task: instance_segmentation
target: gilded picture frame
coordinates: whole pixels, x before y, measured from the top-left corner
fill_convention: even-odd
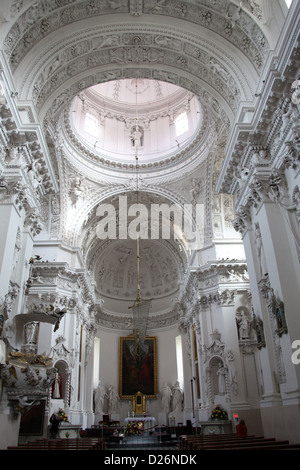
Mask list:
[[[147,336],[145,340],[145,344],[147,351],[137,356],[133,355],[134,341],[134,335],[119,338],[119,395],[121,399],[132,399],[139,391],[148,399],[156,398],[158,388],[157,379],[157,338],[153,336]]]

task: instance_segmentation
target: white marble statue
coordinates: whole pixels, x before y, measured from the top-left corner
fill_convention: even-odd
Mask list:
[[[162,412],[169,413],[171,408],[171,396],[172,392],[170,386],[165,383],[164,382],[163,387],[161,393],[161,408]]]
[[[172,410],[173,412],[182,411],[183,403],[183,394],[182,390],[178,381],[176,381],[176,382],[172,389]]]
[[[219,395],[223,395],[226,393],[225,380],[225,369],[222,363],[219,363],[217,372],[218,380],[218,393]]]
[[[115,413],[116,411],[119,398],[119,396],[116,391],[114,386],[111,384],[108,389],[107,393],[108,403],[108,414],[111,415]]]
[[[39,330],[39,322],[33,321],[34,322],[29,322],[25,324],[24,329],[25,340],[25,344],[37,344],[38,340]]]
[[[101,383],[101,381],[99,381],[98,386],[95,391],[94,399],[95,403],[95,415],[98,415],[102,417],[102,416],[104,413],[104,402],[106,394],[105,390]]]
[[[263,277],[267,275],[268,274],[268,270],[262,241],[262,238],[259,226],[256,223],[255,230],[255,241],[257,252],[259,263],[260,272],[260,276]]]

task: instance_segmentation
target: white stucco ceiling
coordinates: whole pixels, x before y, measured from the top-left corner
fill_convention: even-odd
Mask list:
[[[21,2],[17,10],[3,9],[2,35],[5,56],[11,70],[12,80],[18,93],[19,107],[32,125],[42,125],[49,144],[53,168],[60,194],[61,225],[60,232],[63,242],[82,251],[84,262],[92,277],[97,297],[104,300],[103,309],[111,313],[124,311],[124,302],[134,295],[134,267],[137,259],[133,240],[105,242],[98,239],[95,232],[97,222],[96,211],[98,204],[120,194],[131,194],[136,188],[136,162],[130,137],[136,111],[144,133],[144,144],[139,149],[139,186],[147,195],[169,203],[199,201],[206,204],[207,230],[210,234],[210,214],[213,197],[214,168],[222,166],[222,155],[214,149],[224,149],[227,135],[234,127],[242,102],[252,108],[255,103],[255,94],[261,82],[264,68],[282,18],[278,16],[274,21],[271,13],[269,25],[265,21],[270,2],[207,0],[177,2],[148,0],[143,1],[103,0],[96,2],[79,0],[35,2]],[[188,252],[181,244],[145,240],[143,266],[143,294],[154,299],[153,313],[161,312],[171,308],[173,298],[177,296],[188,261]],[[172,120],[180,105],[190,107],[192,117],[190,131],[182,141],[171,134]],[[82,133],[82,122],[79,118],[84,103],[88,112],[97,117],[104,139]],[[154,141],[162,144],[151,148]],[[156,130],[152,126],[155,116]]]

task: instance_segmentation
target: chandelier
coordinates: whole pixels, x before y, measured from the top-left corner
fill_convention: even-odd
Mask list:
[[[145,343],[146,337],[146,332],[148,324],[149,312],[151,305],[151,299],[142,299],[140,289],[140,235],[137,233],[137,291],[136,298],[133,305],[128,308],[132,308],[133,316],[133,334],[135,343],[134,346],[133,351],[136,356],[139,356],[146,353],[148,349]],[[139,208],[139,186],[138,163],[138,153],[140,142],[141,142],[138,122],[137,99],[137,85],[138,81],[136,79],[136,121],[132,137],[133,139],[135,150],[136,172],[136,207]]]

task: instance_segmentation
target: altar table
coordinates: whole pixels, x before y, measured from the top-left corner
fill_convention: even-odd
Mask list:
[[[59,425],[58,432],[58,437],[61,438],[79,438],[80,436],[80,431],[82,427],[81,425],[73,425],[69,423],[62,423]]]
[[[146,431],[154,427],[156,422],[156,420],[154,417],[150,417],[140,416],[141,417],[136,416],[135,417],[131,417],[125,418],[125,423],[126,425],[131,422],[143,422],[144,428],[145,432]]]
[[[201,434],[217,434],[232,433],[233,431],[232,422],[228,420],[227,421],[223,420],[214,420],[216,421],[199,422],[201,423],[197,424],[201,426]]]

